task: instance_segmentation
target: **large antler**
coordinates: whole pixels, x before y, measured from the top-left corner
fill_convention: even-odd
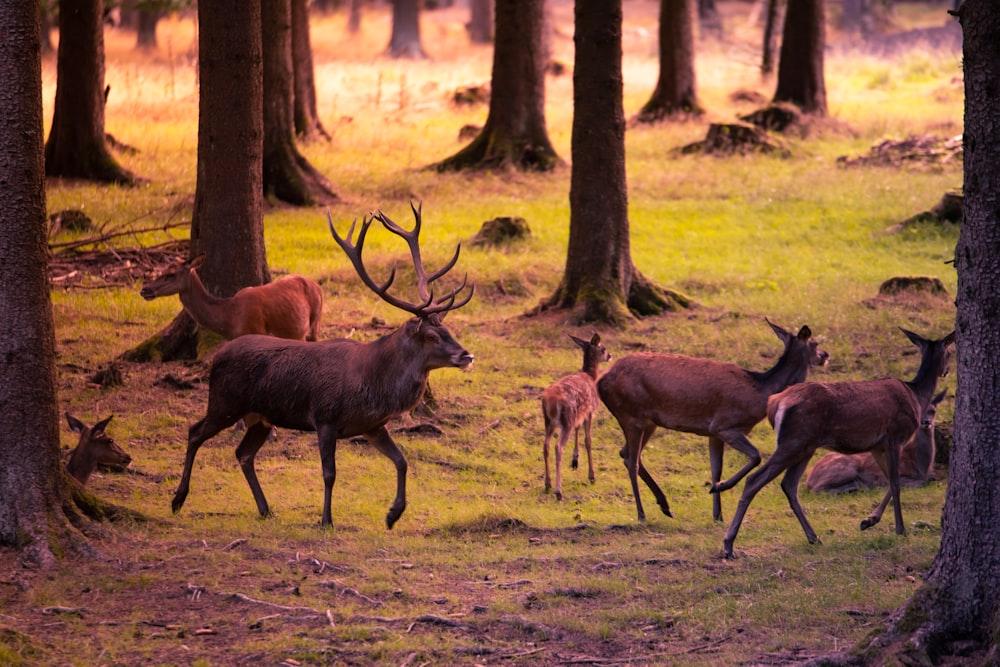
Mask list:
[[[353,220],[345,240],[339,236],[333,224],[331,214],[327,211],[328,223],[333,237],[351,261],[362,281],[381,298],[392,305],[420,317],[442,314],[466,305],[474,295],[474,285],[468,285],[466,275],[460,285],[441,297],[435,298],[430,284],[444,275],[456,264],[461,248],[460,244],[451,260],[440,269],[428,275],[423,266],[419,245],[422,203],[419,208],[410,203],[416,220],[413,230],[406,231],[381,211],[364,215],[356,244],[352,240],[357,220]],[[404,239],[409,247],[417,278],[417,293],[423,301],[418,304],[405,301],[387,292],[395,278],[397,267],[393,267],[387,280],[381,286],[373,280],[364,267],[362,257],[363,246],[368,229],[374,220],[379,220],[388,230]],[[457,297],[468,286],[468,293],[462,300]]]

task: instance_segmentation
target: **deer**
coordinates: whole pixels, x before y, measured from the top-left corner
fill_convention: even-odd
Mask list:
[[[821,492],[842,493],[888,485],[888,481],[870,451],[859,454],[843,454],[829,452],[818,460],[809,471],[806,478],[806,485],[810,492],[817,493]],[[920,424],[912,439],[900,451],[900,482],[903,487],[921,486],[933,479],[933,465],[936,451],[934,431],[937,407],[947,394],[945,390],[934,396],[922,414]]]
[[[888,480],[889,488],[880,506],[883,510],[891,497],[894,507],[896,534],[905,535],[900,499],[900,450],[914,435],[934,395],[938,379],[947,374],[951,348],[955,339],[955,331],[938,340],[929,340],[905,329],[900,329],[920,351],[921,361],[915,377],[908,381],[891,378],[871,380],[799,384],[771,397],[768,402],[767,416],[776,433],[776,450],[766,463],[748,477],[732,520],[724,537],[724,557],[732,558],[733,544],[750,503],[764,486],[784,471],[781,487],[810,544],[820,544],[819,539],[806,517],[797,496],[799,482],[812,455],[821,447],[843,454],[870,452]],[[881,521],[881,509],[877,509],[860,523],[860,530],[866,530]]]
[[[131,463],[131,456],[120,448],[106,432],[107,426],[112,419],[113,415],[106,418],[89,427],[83,422],[66,411],[65,417],[72,432],[80,436],[77,446],[69,453],[66,463],[67,473],[85,487],[90,477],[99,465],[119,466],[126,467]]]
[[[673,517],[664,493],[642,463],[641,452],[658,427],[708,437],[714,521],[722,521],[721,493],[735,485],[762,461],[760,453],[746,435],[765,418],[768,397],[790,386],[805,381],[812,366],[824,366],[830,355],[819,348],[808,326],[802,326],[797,334],[764,319],[784,345],[783,353],[773,367],[763,372],[750,371],[731,363],[667,353],[641,352],[622,357],[596,382],[600,398],[619,423],[627,441],[620,452],[628,472],[639,521],[646,520],[638,486],[637,476],[649,487],[664,515]],[[731,478],[721,481],[725,444],[744,454],[748,460]]]
[[[392,332],[369,342],[341,338],[312,342],[285,340],[263,335],[245,335],[225,343],[214,358],[209,376],[209,397],[205,416],[190,427],[182,476],[172,500],[172,511],[179,512],[188,494],[195,455],[202,444],[244,416],[248,427],[235,453],[262,518],[272,515],[256,474],[254,461],[272,426],[317,433],[324,485],[321,526],[332,526],[331,496],[336,477],[336,442],[341,439],[363,436],[376,450],[394,462],[397,480],[396,496],[385,518],[390,530],[405,510],[407,461],[387,430],[389,420],[411,410],[422,398],[430,371],[443,368],[469,369],[475,357],[458,342],[442,322],[447,313],[469,303],[476,287],[465,278],[459,285],[436,298],[430,286],[457,263],[461,244],[450,261],[431,274],[423,266],[418,245],[423,210],[411,204],[416,223],[408,232],[380,211],[364,215],[355,243],[356,218],[344,238],[339,235],[327,210],[327,221],[334,239],[350,260],[363,283],[383,301],[414,316]],[[389,292],[396,274],[395,265],[384,283],[375,282],[363,265],[363,248],[369,228],[376,219],[386,230],[406,240],[414,266],[419,302],[411,302]]]
[[[559,379],[543,391],[541,400],[545,429],[543,452],[545,467],[545,492],[552,489],[549,464],[550,442],[557,428],[560,432],[555,447],[555,498],[562,501],[562,486],[561,469],[562,455],[572,430],[575,440],[571,464],[572,469],[578,469],[579,451],[579,432],[581,425],[584,429],[588,468],[588,480],[593,484],[596,478],[592,460],[592,447],[591,430],[593,414],[599,404],[596,383],[600,363],[608,361],[612,358],[602,343],[598,333],[594,333],[590,341],[570,335],[571,340],[584,351],[582,370]]]
[[[184,308],[198,325],[212,331],[228,341],[247,334],[264,334],[286,339],[317,341],[323,304],[322,290],[317,283],[301,275],[290,275],[263,285],[244,287],[231,297],[217,297],[209,293],[196,271],[205,260],[205,253],[188,260],[179,260],[170,265],[163,273],[143,286],[139,294],[146,300],[177,294]]]

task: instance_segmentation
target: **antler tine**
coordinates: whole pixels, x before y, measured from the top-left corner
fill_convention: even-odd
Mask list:
[[[475,284],[468,285],[468,276],[466,273],[461,284],[444,296],[436,300],[429,312],[430,314],[446,312],[460,308],[470,302],[475,290]],[[463,299],[456,301],[458,295],[468,286],[470,291]]]
[[[429,302],[422,304],[412,304],[391,295],[387,291],[394,281],[396,274],[396,265],[392,267],[389,277],[382,285],[378,285],[368,273],[363,264],[362,253],[367,232],[376,215],[372,213],[364,215],[358,235],[357,242],[352,245],[351,241],[356,224],[356,217],[353,221],[345,239],[337,233],[329,210],[327,214],[329,228],[335,240],[351,261],[362,282],[389,304],[418,316],[422,315]]]
[[[417,278],[417,292],[421,299],[428,303],[433,300],[429,288],[429,284],[433,279],[428,277],[423,265],[419,244],[419,234],[421,227],[421,217],[422,203],[420,208],[414,207],[411,200],[410,206],[414,213],[416,222],[412,230],[407,231],[391,219],[380,209],[375,215],[388,230],[396,234],[405,240],[409,248]]]

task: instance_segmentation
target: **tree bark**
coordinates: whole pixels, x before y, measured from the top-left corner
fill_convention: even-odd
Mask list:
[[[654,123],[676,114],[700,115],[703,111],[697,99],[694,60],[694,34],[695,0],[661,0],[659,26],[659,54],[660,66],[658,82],[650,99],[642,108],[636,118],[639,123]]]
[[[45,148],[45,169],[48,176],[73,178],[123,184],[132,184],[136,177],[119,165],[108,149],[105,137],[105,99],[106,95],[104,73],[103,0],[61,0],[59,12],[59,41],[57,63],[57,85],[51,130]]]
[[[959,649],[978,656],[968,664],[997,664],[1000,659],[1000,423],[1000,263],[1000,145],[994,140],[1000,114],[996,106],[996,83],[1000,77],[1000,6],[993,0],[966,0],[958,12],[964,35],[963,64],[965,85],[964,172],[964,214],[954,262],[958,273],[956,329],[957,377],[953,444],[939,550],[923,583],[908,603],[890,617],[887,630],[848,654],[826,660],[826,664],[897,664],[939,664]]]
[[[824,71],[825,23],[824,0],[789,0],[786,12],[778,69],[778,81],[773,103],[787,102],[795,105],[805,113],[825,117],[827,110]]]
[[[440,171],[468,169],[494,169],[515,167],[525,170],[549,171],[561,163],[548,136],[544,113],[546,61],[543,36],[545,21],[544,0],[496,0],[496,31],[489,110],[485,125],[477,137],[458,153],[432,166]]]
[[[778,0],[766,0],[766,15],[764,29],[762,39],[762,50],[761,73],[765,79],[769,78],[774,72],[774,58],[775,38],[780,20],[779,4]]]
[[[82,542],[72,529],[62,506],[69,496],[63,483],[59,443],[55,359],[55,331],[49,294],[42,108],[41,39],[38,0],[0,3],[0,34],[4,34],[4,46],[0,53],[0,147],[0,235],[0,378],[0,411],[7,417],[0,455],[0,543],[18,548],[23,562],[48,568],[57,564],[56,554]]]
[[[291,0],[292,38],[292,52],[294,87],[294,121],[295,135],[303,141],[310,141],[320,138],[329,140],[330,136],[323,127],[318,115],[308,7],[308,0]]]
[[[419,15],[419,0],[391,0],[393,9],[392,14],[392,30],[387,52],[391,57],[400,58],[422,59],[426,57],[421,41]]]
[[[196,191],[191,228],[191,258],[203,253],[207,256],[198,273],[209,292],[219,296],[230,296],[243,287],[262,284],[270,280],[265,253],[263,221],[263,72],[261,4],[246,0],[217,0],[198,4],[199,40],[199,117]],[[195,327],[183,310],[164,330],[125,355],[134,360],[188,358],[192,351],[201,356],[218,337]]]
[[[136,45],[137,49],[148,52],[155,51],[157,47],[156,29],[163,12],[157,8],[145,8],[137,11],[137,40]]]
[[[625,122],[623,105],[622,48],[622,0],[589,0],[575,3],[574,115],[572,129],[572,164],[570,194],[571,218],[565,275],[556,292],[541,308],[577,309],[580,321],[598,321],[620,326],[638,315],[654,314],[681,304],[672,300],[670,294],[652,284],[635,269],[631,260],[625,167]]]
[[[262,23],[263,75],[263,118],[264,128],[263,151],[263,192],[266,197],[297,206],[308,206],[331,203],[337,199],[330,184],[297,149],[294,143],[293,103],[294,91],[292,53],[291,0],[260,0]]]

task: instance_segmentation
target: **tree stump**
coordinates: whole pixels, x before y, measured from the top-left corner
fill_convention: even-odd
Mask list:
[[[696,153],[703,153],[713,155],[747,154],[752,152],[771,153],[776,153],[784,157],[788,155],[788,151],[776,143],[772,141],[765,130],[752,124],[744,123],[713,123],[709,127],[705,140],[687,145],[681,148],[680,152],[685,154]]]

